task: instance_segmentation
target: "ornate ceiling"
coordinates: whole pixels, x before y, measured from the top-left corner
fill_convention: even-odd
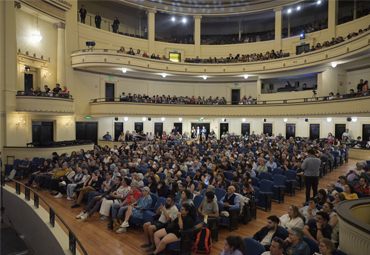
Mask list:
[[[142,9],[154,9],[158,11],[171,13],[185,15],[235,15],[263,11],[294,4],[304,0],[177,0],[173,1],[163,0],[111,0]]]

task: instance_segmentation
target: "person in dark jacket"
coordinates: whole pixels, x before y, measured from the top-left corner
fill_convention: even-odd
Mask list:
[[[303,236],[304,238],[303,232],[300,228],[296,227],[292,227],[290,230],[289,237],[285,239],[285,247],[284,254],[297,255],[310,255],[310,251],[309,247],[307,243],[303,241]]]
[[[80,11],[79,10],[81,21],[81,23],[85,24],[85,17],[86,19],[87,10],[86,10],[84,5],[82,5]]]
[[[113,31],[115,33],[119,32],[118,31],[118,27],[120,23],[117,17],[115,17],[112,25]]]
[[[267,226],[262,228],[261,230],[254,234],[253,239],[254,239],[259,242],[264,246],[266,251],[269,251],[271,242],[273,238],[277,237],[283,239],[284,237],[283,232],[279,231],[278,226],[280,221],[278,217],[274,215],[272,215],[267,218]]]
[[[96,28],[100,29],[101,27],[101,17],[97,11],[95,18],[95,22]]]

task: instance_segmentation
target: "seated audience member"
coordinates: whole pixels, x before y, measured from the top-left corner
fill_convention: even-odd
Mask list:
[[[312,239],[317,242],[323,238],[328,238],[330,241],[332,233],[332,229],[330,225],[328,225],[329,219],[330,221],[329,215],[325,212],[320,212],[322,211],[318,212],[317,211],[316,218],[317,219],[311,220],[304,226],[303,231],[304,235]]]
[[[304,234],[303,233],[302,229],[298,227],[292,227],[289,231],[289,237],[285,239],[285,247],[284,254],[297,255],[310,255],[310,249],[307,243],[303,241]]]
[[[335,198],[333,202],[334,207],[335,207],[341,202],[347,199],[345,198],[344,194],[340,193],[337,193],[335,196]]]
[[[49,162],[45,160],[42,166],[38,166],[38,171],[32,173],[27,183],[24,184],[27,186],[31,186],[31,184],[33,188],[37,188],[38,186],[38,185],[35,181],[36,176],[41,175],[47,171],[49,167]]]
[[[11,171],[9,175],[5,180],[7,181],[11,181],[11,179],[13,179],[18,172],[22,174],[20,175],[22,178],[25,170],[30,170],[31,162],[29,157],[25,157],[25,160],[21,163],[19,163],[17,167]]]
[[[124,142],[125,141],[125,137],[123,132],[120,133],[122,134],[118,137],[118,141],[120,142]]]
[[[328,200],[326,192],[324,189],[320,189],[317,194],[316,201],[317,199],[318,204],[322,206],[326,201],[327,203],[327,198]]]
[[[266,160],[262,158],[258,158],[258,163],[261,165],[257,166],[257,169],[256,170],[261,173],[262,172],[268,172],[268,169],[266,165]]]
[[[366,179],[362,178],[360,178],[359,183],[359,185],[355,186],[355,190],[359,191],[363,193],[363,195],[367,195],[368,197],[369,193],[369,187]]]
[[[326,238],[322,238],[318,243],[319,249],[319,253],[314,253],[314,255],[333,255],[335,250],[335,246],[334,245],[331,241],[330,239]]]
[[[97,196],[95,196],[80,214],[76,216],[77,219],[81,218],[81,221],[85,221],[88,217],[92,217],[92,216],[96,211],[100,209],[102,203],[104,198],[110,200],[115,199],[115,196],[113,196],[121,184],[122,178],[121,176],[117,176],[114,181],[114,185],[108,190],[101,195]]]
[[[229,186],[227,190],[227,192],[223,198],[221,198],[220,202],[223,203],[223,210],[221,213],[221,215],[228,217],[229,215],[230,210],[234,210],[239,209],[240,205],[239,204],[239,198],[235,193],[235,187],[233,186]],[[225,213],[226,212],[228,213]]]
[[[68,184],[67,185],[67,193],[66,191],[67,196],[67,200],[71,201],[72,199],[73,201],[76,196],[74,192],[74,191],[76,187],[82,185],[87,181],[90,179],[90,171],[86,168],[82,169],[81,167],[77,167],[77,173],[72,180],[72,182]]]
[[[347,181],[347,180],[346,176],[342,176],[344,175],[340,176],[339,177],[339,182],[337,182],[335,186],[343,189],[344,191],[344,186]]]
[[[263,252],[261,255],[282,255],[284,251],[284,240],[277,237],[276,237],[272,239],[271,244],[268,251]]]
[[[103,140],[110,141],[114,140],[112,138],[112,137],[108,131],[103,137]]]
[[[358,197],[357,192],[356,194],[354,186],[350,183],[346,183],[344,186],[344,192],[341,193],[345,196],[346,199],[357,199]]]
[[[247,247],[246,247],[244,242],[240,236],[227,236],[225,240],[224,249],[221,254],[222,255],[246,255],[246,253]]]
[[[62,90],[60,87],[60,84],[57,83],[55,88],[53,89],[53,93],[54,97],[58,97],[60,93]]]
[[[327,195],[336,196],[334,195],[338,193],[335,189],[335,184],[332,182],[331,182],[327,184],[327,189],[325,189],[325,190],[327,194]]]
[[[331,241],[336,244],[340,243],[339,242],[339,230],[338,217],[336,213],[335,211],[334,213],[334,207],[333,203],[329,202],[326,202],[321,210],[321,211],[326,212],[329,216],[329,220],[328,224],[332,227],[332,237]]]
[[[269,160],[266,164],[266,166],[271,168],[272,171],[274,169],[277,168],[277,165],[275,161],[275,157],[274,156],[270,156],[272,157],[269,157]]]
[[[290,207],[289,205],[288,213],[281,216],[280,219],[280,225],[287,229],[290,229],[294,227],[301,229],[303,229],[305,222],[304,224],[303,216],[296,205],[291,205]]]
[[[244,181],[243,184],[243,188],[240,194],[244,197],[245,197],[244,200],[245,202],[247,197],[248,202],[250,200],[254,200],[255,198],[255,192],[253,186],[248,181]]]
[[[122,46],[121,46],[118,52],[119,53],[127,54],[126,53],[125,48]]]
[[[355,143],[354,148],[366,148],[367,142],[362,140],[362,138],[363,137],[359,136],[358,135],[357,140]]]
[[[218,188],[226,190],[227,189],[227,185],[225,179],[226,179],[224,175],[225,174],[220,173],[218,174],[217,175],[217,180],[215,184],[214,183],[215,188]]]
[[[231,179],[231,184],[235,189],[235,193],[236,193],[240,194],[241,192],[240,186],[237,184],[239,180],[240,179],[236,176],[232,176],[234,177]]]
[[[100,173],[97,169],[97,171],[93,172],[90,179],[86,182],[84,184],[82,188],[80,188],[78,193],[79,193],[75,204],[70,207],[72,208],[76,208],[81,206],[82,198],[83,200],[84,195],[89,193],[93,191],[98,191],[100,188],[103,180],[102,179],[100,175]]]
[[[196,210],[194,206],[184,203],[181,208],[181,212],[177,212],[177,218],[174,220],[164,228],[154,233],[154,240],[156,247],[156,249],[151,255],[157,254],[164,250],[169,243],[180,241],[179,240],[181,236],[180,230],[187,230],[193,228],[196,217]]]
[[[347,172],[346,177],[347,181],[350,181],[356,184],[360,183],[359,182],[360,177],[365,171],[363,169],[363,164],[362,162],[358,162],[356,163],[356,167],[355,169],[351,169]]]
[[[182,190],[181,197],[179,204],[181,205],[185,203],[187,203],[191,205],[193,205],[194,204],[192,199],[191,198],[191,192],[188,190],[184,190],[183,192]]]
[[[259,242],[264,246],[267,252],[270,248],[271,242],[275,237],[280,238],[280,239],[284,237],[283,232],[282,234],[278,228],[278,226],[280,221],[278,217],[274,215],[272,215],[267,218],[267,226],[264,227],[260,230],[254,234],[253,239],[257,240]]]
[[[314,219],[318,211],[319,213],[319,210],[317,208],[317,202],[316,198],[310,198],[308,202],[308,206],[305,206],[299,210],[302,214],[306,220],[305,224],[307,224],[310,219]]]
[[[115,218],[122,218],[125,213],[130,205],[138,200],[142,195],[142,194],[138,188],[139,185],[137,181],[133,181],[131,184],[131,188],[125,200],[121,203],[116,203],[112,205],[112,220],[108,225],[108,229],[112,229],[113,227],[113,222]]]
[[[125,215],[125,217],[124,221],[116,232],[118,234],[122,233],[127,231],[127,229],[129,226],[129,220],[131,216],[141,219],[143,219],[144,209],[149,209],[152,203],[152,198],[150,195],[151,193],[149,188],[145,186],[142,190],[142,196],[136,201],[129,205]]]
[[[150,175],[148,178],[148,183],[147,187],[149,187],[151,193],[156,193],[157,191],[158,184],[154,176]]]
[[[195,229],[198,229],[204,226],[204,218],[211,218],[209,217],[218,218],[219,216],[219,210],[217,202],[214,200],[215,194],[213,191],[207,191],[204,199],[198,209],[199,217],[199,218],[196,223]]]
[[[171,222],[177,218],[178,209],[175,205],[174,196],[169,196],[166,200],[166,204],[164,205],[161,204],[158,208],[156,212],[157,215],[160,215],[158,221],[150,222],[145,223],[143,226],[144,232],[146,239],[146,243],[144,243],[144,244],[140,246],[143,248],[147,248],[145,252],[150,252],[155,250],[154,235],[155,232],[166,227],[167,223]]]
[[[168,195],[168,189],[167,189],[165,181],[164,182],[163,180],[159,182],[157,188],[157,193],[158,197],[162,197],[166,198]]]

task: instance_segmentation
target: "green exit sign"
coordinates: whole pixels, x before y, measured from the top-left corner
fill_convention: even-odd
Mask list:
[[[109,79],[112,80],[115,78],[113,76],[109,76]]]
[[[301,45],[305,45],[305,42],[302,42]]]
[[[234,83],[235,87],[236,86],[240,85],[238,83]]]
[[[176,53],[179,51],[175,50],[172,52]]]
[[[92,117],[88,116],[85,116],[85,119],[90,119]]]
[[[200,118],[199,121],[203,121],[203,118]]]

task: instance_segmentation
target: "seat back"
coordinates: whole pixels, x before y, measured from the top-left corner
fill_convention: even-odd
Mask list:
[[[356,195],[357,193],[358,198],[362,198],[363,197],[363,193],[357,190],[355,190]]]
[[[152,209],[154,209],[156,205],[158,198],[159,197],[155,194],[151,193],[150,195],[152,199],[152,203],[150,207]]]
[[[252,238],[244,238],[243,240],[245,244],[246,248],[246,254],[249,255],[261,255],[264,251],[265,253],[265,249],[263,245],[254,239]]]
[[[180,213],[181,210],[181,204],[177,203],[175,203],[175,205]]]
[[[284,240],[289,237],[289,233],[287,229],[279,225],[278,228],[278,230],[282,233],[284,237],[283,238]]]
[[[44,162],[45,162],[45,158],[39,158],[38,164],[39,166],[43,166]]]
[[[285,186],[285,185],[287,178],[286,176],[280,174],[276,174],[273,179],[274,185],[281,186]]]
[[[227,179],[225,179],[225,181],[228,188],[231,184],[231,181]]]
[[[343,189],[339,187],[336,186],[335,189],[338,193],[342,193],[343,191]]]
[[[284,170],[280,168],[276,168],[272,170],[272,175],[275,176],[277,174],[284,175]]]
[[[147,178],[143,178],[144,187],[145,185],[146,187],[148,183],[148,179]]]
[[[261,172],[260,175],[259,179],[262,180],[271,180],[272,178],[272,174],[267,172]]]
[[[180,170],[182,174],[182,177],[185,177],[187,174],[188,173],[184,170]],[[188,172],[189,172],[189,171],[188,170]],[[191,172],[191,171],[190,170],[190,172]]]
[[[318,244],[312,239],[308,237],[304,236],[303,241],[306,242],[310,249],[310,254],[314,254],[315,252],[319,252]]]
[[[255,198],[257,199],[260,192],[260,189],[258,187],[254,186],[253,186],[255,193]]]
[[[195,172],[191,171],[188,171],[186,174],[186,176],[189,176],[194,177],[195,176]]]
[[[297,173],[296,171],[292,170],[286,170],[285,173],[286,178],[287,176],[287,180],[295,180]]]
[[[233,173],[228,171],[224,171],[224,174],[227,180],[231,180],[233,176]]]
[[[33,165],[38,165],[39,157],[34,157],[32,161]]]
[[[164,180],[166,176],[165,173],[157,173],[157,174],[160,179],[160,180]]]
[[[226,192],[224,189],[216,188],[215,190],[215,194],[217,198],[217,201],[219,201],[225,196]]]
[[[268,180],[261,180],[260,185],[260,191],[265,192],[272,192],[272,191],[274,184],[272,181]]]
[[[194,198],[194,206],[198,209],[202,203],[205,197],[201,195],[196,195]]]
[[[335,199],[335,197],[331,195],[328,195],[328,197],[330,200],[330,202],[333,202]]]
[[[156,203],[154,212],[156,212],[161,205],[161,203],[164,207],[166,203],[166,198],[163,197],[159,197]]]
[[[219,215],[223,210],[223,203],[219,201],[217,201],[219,211]]]
[[[340,250],[336,249],[333,253],[333,255],[346,255],[348,254]]]
[[[251,177],[252,181],[252,185],[258,187],[259,187],[259,179],[256,177]]]

